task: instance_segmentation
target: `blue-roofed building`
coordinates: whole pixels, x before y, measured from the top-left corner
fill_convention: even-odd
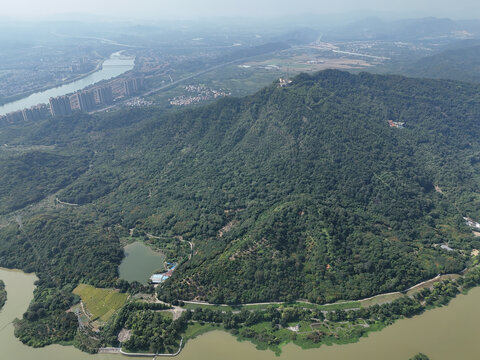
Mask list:
[[[163,282],[169,278],[173,273],[177,265],[178,264],[174,263],[167,272],[160,274],[153,274],[150,278],[151,282],[155,284],[159,284]]]
[[[155,274],[151,276],[150,279],[154,284],[158,284],[163,282],[169,278],[170,277],[164,274]]]

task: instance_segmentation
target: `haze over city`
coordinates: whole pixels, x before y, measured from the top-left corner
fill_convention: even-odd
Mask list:
[[[137,1],[125,0],[105,0],[101,1],[89,0],[78,2],[68,2],[57,0],[45,0],[41,1],[25,0],[3,3],[0,12],[0,17],[25,18],[54,17],[76,14],[93,15],[103,17],[107,17],[131,19],[168,19],[173,20],[207,18],[224,17],[278,17],[302,14],[322,14],[358,12],[375,14],[379,13],[402,16],[431,16],[455,18],[475,18],[480,16],[480,6],[476,3],[469,0],[462,0],[455,2],[455,8],[451,6],[452,2],[447,0],[430,0],[420,1],[410,0],[391,2],[376,0],[365,0],[361,1],[345,0],[333,2],[329,1],[300,0],[294,2],[286,0],[267,0],[259,2],[254,0],[234,1],[207,0],[203,1],[186,0],[170,1],[142,0]]]

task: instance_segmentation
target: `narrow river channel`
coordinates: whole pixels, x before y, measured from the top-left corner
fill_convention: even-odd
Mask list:
[[[374,359],[407,360],[418,352],[422,352],[429,356],[431,360],[461,360],[478,359],[478,346],[480,319],[480,287],[472,290],[467,296],[461,295],[453,300],[449,306],[432,310],[414,318],[401,320],[380,332],[374,333],[354,344],[336,346],[325,346],[311,350],[303,350],[292,344],[285,346],[281,356],[277,357],[270,351],[257,351],[252,343],[238,341],[227,333],[219,331],[208,333],[188,342],[184,349],[177,359],[182,360],[258,360],[290,359],[301,360],[369,360]],[[55,345],[40,349],[34,349],[24,345],[14,337],[12,320],[23,315],[33,296],[35,275],[0,268],[0,279],[4,280],[8,296],[7,302],[0,314],[0,358],[8,360],[108,360],[128,359],[120,355],[88,355],[72,347]]]

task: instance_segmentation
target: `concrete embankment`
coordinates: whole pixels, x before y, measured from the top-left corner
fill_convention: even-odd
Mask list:
[[[108,347],[104,348],[100,348],[98,352],[100,354],[121,354],[128,357],[147,357],[151,358],[160,357],[174,357],[180,354],[183,344],[183,336],[182,338],[179,347],[178,351],[176,353],[170,354],[165,354],[143,353],[131,353],[123,351],[121,348]]]

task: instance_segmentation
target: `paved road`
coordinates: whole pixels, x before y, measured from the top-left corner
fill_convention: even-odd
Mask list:
[[[173,87],[186,81],[215,70],[223,67],[257,57],[262,56],[269,54],[270,53],[263,53],[265,54],[256,55],[238,59],[228,62],[213,66],[204,70],[200,71],[188,76],[181,78],[170,83],[145,92],[138,95],[144,97],[160,91],[165,90],[171,87]],[[108,107],[96,110],[88,113],[91,114],[108,110],[113,108],[126,102],[131,99],[125,99],[119,103],[112,105]],[[276,50],[272,52],[279,51]]]

